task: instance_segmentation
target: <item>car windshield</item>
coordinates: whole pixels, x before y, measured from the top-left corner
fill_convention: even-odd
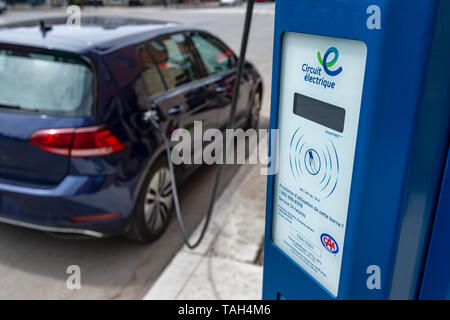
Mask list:
[[[0,108],[6,108],[43,113],[53,113],[78,116],[90,115],[92,111],[94,93],[94,76],[90,68],[80,59],[53,54],[45,54],[23,51],[4,49],[0,49]]]

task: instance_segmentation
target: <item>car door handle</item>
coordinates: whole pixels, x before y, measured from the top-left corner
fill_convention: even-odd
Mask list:
[[[216,87],[215,91],[217,92],[215,93],[222,93],[226,92],[227,89],[224,87]]]
[[[168,112],[169,115],[176,115],[180,113],[184,108],[182,105],[177,105],[179,106],[175,106],[169,109]]]

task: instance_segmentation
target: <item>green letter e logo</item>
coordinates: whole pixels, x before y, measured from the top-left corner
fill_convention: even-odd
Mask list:
[[[342,71],[342,67],[339,67],[337,70],[333,71],[328,68],[330,68],[335,65],[339,57],[339,53],[337,49],[334,47],[330,47],[325,54],[324,58],[322,59],[320,51],[317,54],[319,63],[322,65],[326,73],[330,76],[335,76],[339,75]],[[334,57],[332,61],[328,61],[329,58],[331,53],[334,53]]]

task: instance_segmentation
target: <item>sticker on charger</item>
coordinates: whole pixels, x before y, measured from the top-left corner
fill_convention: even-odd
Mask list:
[[[278,124],[280,131],[280,170],[275,178],[272,237],[273,242],[326,290],[333,296],[338,297],[338,292],[346,226],[361,103],[367,51],[364,42],[287,32],[283,37]]]

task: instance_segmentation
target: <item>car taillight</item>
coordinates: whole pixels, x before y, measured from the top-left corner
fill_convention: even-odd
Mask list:
[[[71,152],[71,156],[76,157],[102,156],[114,153],[124,149],[124,145],[119,140],[110,130],[103,126],[98,127],[92,127],[75,129]]]
[[[120,141],[109,129],[104,126],[93,126],[95,127],[77,128],[51,129],[40,130],[32,134],[29,140],[29,143],[43,150],[60,155],[76,157],[88,157],[109,155],[126,148]]]
[[[53,153],[66,156],[70,156],[70,148],[72,143],[73,135],[76,129],[70,128],[66,129],[55,129],[41,130],[33,133],[29,140],[29,143],[43,150]]]

